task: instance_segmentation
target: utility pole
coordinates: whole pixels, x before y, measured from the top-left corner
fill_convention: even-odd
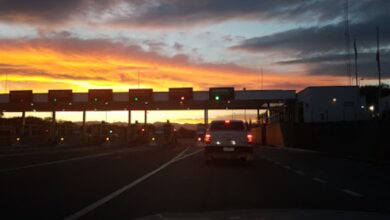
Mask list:
[[[380,55],[380,51],[379,34],[379,27],[376,27],[377,46],[377,50],[376,57],[378,72],[378,105],[378,115],[380,115],[381,111],[380,101],[381,97],[381,70]]]
[[[356,82],[356,86],[359,86],[358,79],[358,67],[357,63],[358,55],[357,51],[356,38],[354,40],[354,44],[355,60],[355,74]]]
[[[346,72],[348,79],[348,85],[352,85],[351,68],[350,45],[350,38],[349,19],[349,4],[348,0],[346,0],[345,3],[345,12],[344,16],[345,28],[345,44],[346,54],[345,58],[346,62]]]

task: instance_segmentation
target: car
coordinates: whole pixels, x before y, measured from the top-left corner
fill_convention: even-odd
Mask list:
[[[210,124],[206,132],[204,139],[205,146],[204,153],[205,158],[207,162],[211,161],[211,160],[220,158],[225,159],[240,159],[249,162],[253,161],[254,155],[253,139],[253,135],[248,131],[243,121],[239,120],[213,120]]]

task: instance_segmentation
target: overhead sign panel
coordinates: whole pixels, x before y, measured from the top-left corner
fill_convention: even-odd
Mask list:
[[[235,95],[233,87],[220,87],[218,88],[210,88],[209,91],[209,100],[214,101],[221,101],[234,100]]]
[[[170,100],[181,101],[192,100],[193,98],[193,88],[170,88],[169,91],[169,98]]]
[[[62,102],[72,102],[72,98],[73,94],[72,95],[72,90],[49,90],[48,95],[49,102],[55,103]]]
[[[153,99],[153,89],[129,89],[129,100],[130,102],[147,101],[152,101]]]
[[[29,103],[33,102],[33,94],[32,90],[20,90],[18,91],[10,91],[9,96],[9,102],[12,103]]]
[[[90,89],[88,94],[88,98],[89,102],[111,102],[113,99],[113,93],[112,89]]]

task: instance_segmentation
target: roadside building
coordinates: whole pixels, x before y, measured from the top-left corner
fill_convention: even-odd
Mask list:
[[[299,122],[327,122],[350,121],[363,120],[368,119],[367,108],[365,105],[365,98],[360,96],[359,87],[353,86],[322,86],[318,87],[308,87],[297,93],[297,108],[296,113],[297,115],[296,120]]]
[[[381,109],[380,107],[382,118],[386,119],[390,119],[390,96],[386,96],[386,97],[381,98],[380,103]]]

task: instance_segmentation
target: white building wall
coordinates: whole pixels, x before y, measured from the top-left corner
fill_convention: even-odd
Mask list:
[[[381,102],[381,112],[388,111],[390,111],[390,96],[385,96],[387,97],[381,98],[380,104]]]
[[[327,122],[348,121],[361,120],[361,105],[359,89],[358,87],[350,86],[333,86],[331,87],[309,87],[298,93],[297,97],[298,103],[302,103],[303,113],[303,118],[304,122]]]

